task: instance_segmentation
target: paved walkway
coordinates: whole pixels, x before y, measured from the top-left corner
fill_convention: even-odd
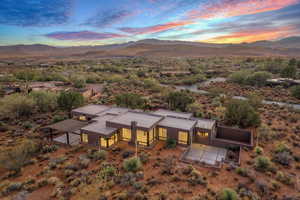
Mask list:
[[[200,144],[192,144],[191,148],[190,149],[187,153],[185,157],[185,159],[201,162],[210,165],[215,165],[218,163],[216,162],[221,162],[225,159],[227,151],[226,149],[222,148],[215,147],[211,146],[208,146]]]
[[[81,135],[73,134],[74,133],[69,133],[69,137],[70,145],[77,145],[79,144],[81,139],[80,136]],[[67,144],[67,135],[65,134],[62,135],[57,137],[53,139],[55,141],[60,143]]]

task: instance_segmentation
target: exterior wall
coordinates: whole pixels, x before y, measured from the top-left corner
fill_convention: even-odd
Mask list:
[[[252,146],[253,144],[253,136],[251,132],[251,131],[240,129],[233,128],[229,127],[221,126],[219,126],[218,125],[215,139],[224,140],[228,140],[233,142],[231,143],[245,144],[245,146]]]

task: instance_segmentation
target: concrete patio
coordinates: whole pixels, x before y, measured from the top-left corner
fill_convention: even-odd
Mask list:
[[[80,135],[75,134],[71,133],[69,133],[69,139],[70,145],[77,145],[79,144],[81,140]],[[53,141],[64,144],[67,144],[67,134],[62,134],[64,135],[61,135],[53,139]]]
[[[207,164],[208,165],[217,165],[224,160],[225,160],[227,151],[226,149],[217,147],[203,145],[201,144],[192,144],[190,149],[186,153],[184,156],[184,159],[187,160],[194,161]]]

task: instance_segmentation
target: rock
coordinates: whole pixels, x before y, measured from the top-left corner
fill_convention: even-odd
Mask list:
[[[28,192],[26,191],[22,191],[18,193],[11,199],[14,200],[26,200],[28,195]]]

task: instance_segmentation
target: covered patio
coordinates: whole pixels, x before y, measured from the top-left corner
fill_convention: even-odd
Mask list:
[[[206,165],[213,166],[218,166],[224,161],[226,157],[227,151],[225,148],[221,148],[212,146],[209,146],[201,144],[192,144],[188,151],[184,153],[183,158],[184,160],[189,161],[202,163]]]
[[[87,122],[80,121],[71,119],[67,119],[67,120],[62,121],[48,126],[44,128],[49,130],[48,137],[53,141],[61,143],[70,145],[74,145],[79,144],[80,140],[81,142],[80,135],[80,129],[88,124]],[[53,137],[54,135],[60,135],[54,138]]]

